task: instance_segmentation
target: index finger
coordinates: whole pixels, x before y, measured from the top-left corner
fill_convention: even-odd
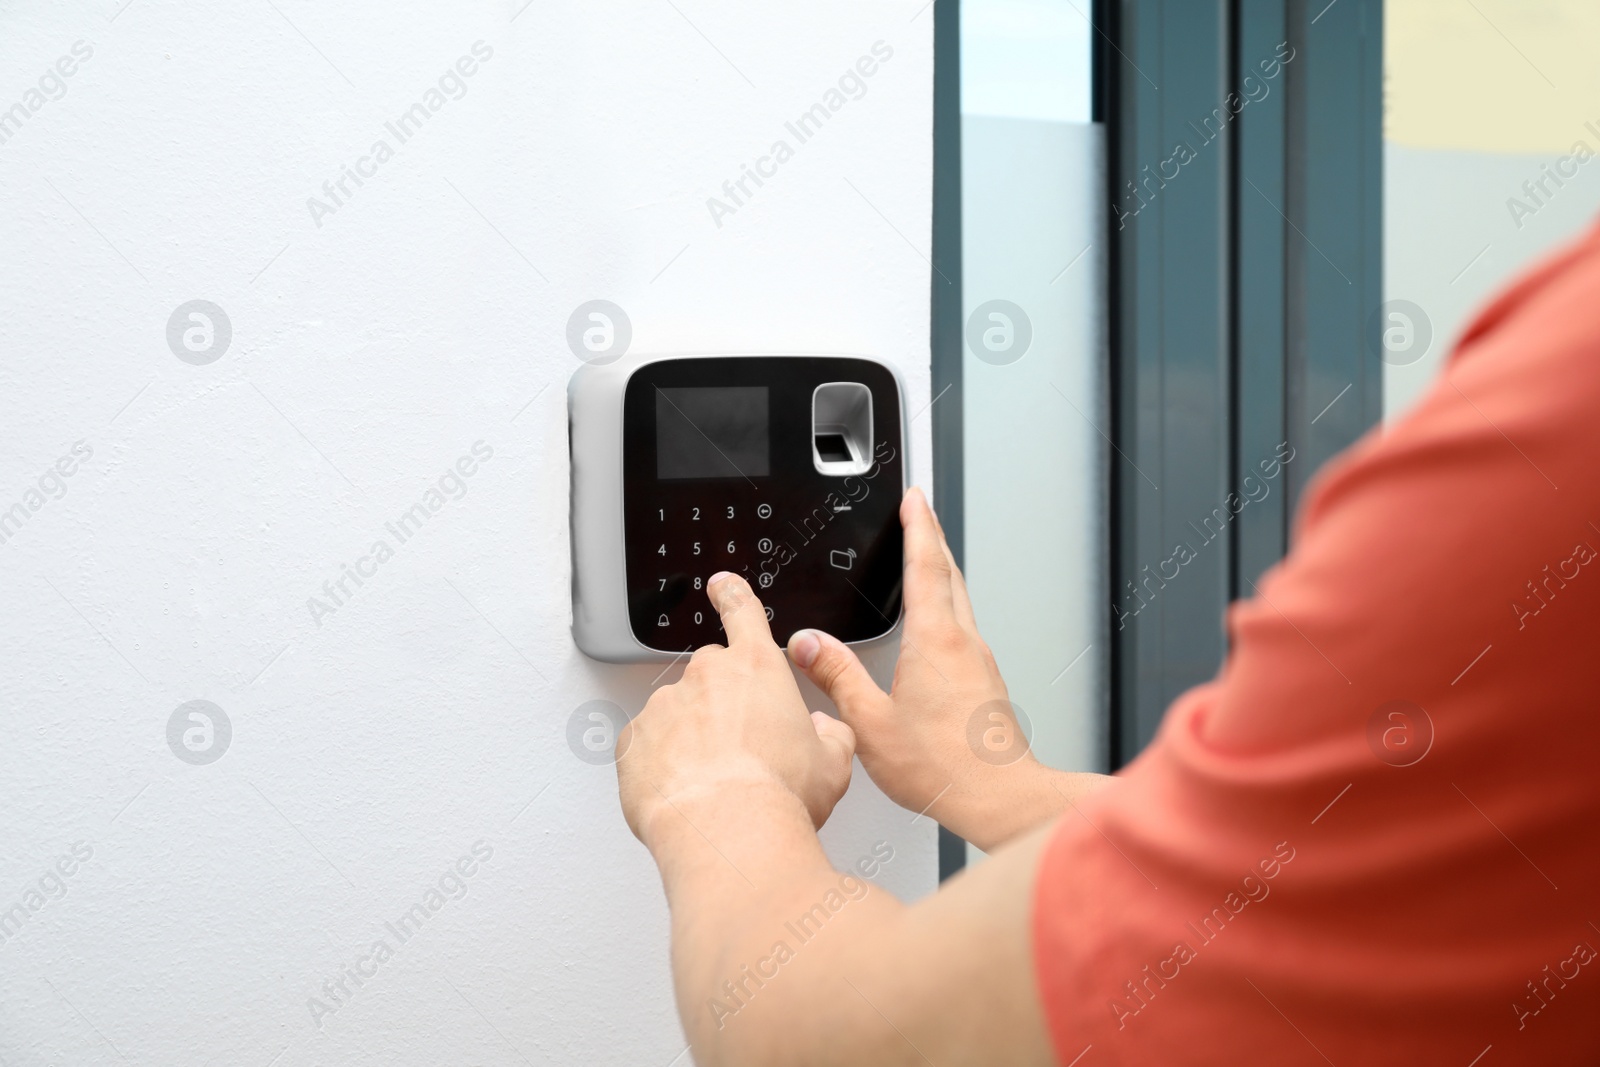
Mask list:
[[[712,605],[719,613],[730,648],[746,647],[754,643],[764,643],[775,647],[764,608],[747,582],[741,576],[724,571],[712,575],[707,583],[707,592]]]
[[[914,619],[938,623],[955,620],[955,607],[953,589],[954,567],[925,496],[919,488],[914,487],[905,494],[900,511],[904,532],[905,573],[904,580],[906,609],[908,626]]]
[[[977,633],[977,626],[966,582],[961,568],[954,559],[937,513],[930,508],[935,529],[938,534],[941,545],[950,564],[953,608],[957,620],[973,633]]]

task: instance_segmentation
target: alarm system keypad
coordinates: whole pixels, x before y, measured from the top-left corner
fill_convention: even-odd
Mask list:
[[[655,623],[659,639],[670,642],[681,635],[686,641],[709,626],[718,633],[722,630],[717,614],[704,594],[706,580],[719,571],[739,573],[756,589],[770,588],[775,579],[777,542],[770,532],[756,537],[749,522],[771,523],[772,506],[723,497],[714,502],[686,503],[658,499],[656,509],[658,544],[654,551],[658,563],[655,578],[659,610]]]
[[[903,481],[898,396],[892,374],[872,361],[803,357],[722,357],[646,365],[628,382],[624,413],[624,501],[629,619],[635,638],[648,648],[677,653],[726,639],[704,587],[711,575],[723,570],[743,575],[762,600],[780,645],[798,628],[820,628],[846,641],[868,640],[892,630],[900,615],[902,547],[898,511]],[[813,461],[810,398],[817,384],[857,377],[872,389],[878,438],[868,473],[843,478],[820,474]]]

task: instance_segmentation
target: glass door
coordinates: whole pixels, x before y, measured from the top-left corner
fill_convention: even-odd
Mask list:
[[[1106,269],[1104,131],[1092,114],[1092,31],[1089,7],[1069,0],[964,0],[960,8],[964,495],[965,566],[975,611],[1041,760],[1067,770],[1105,770],[1106,740],[1108,437],[1104,282]]]

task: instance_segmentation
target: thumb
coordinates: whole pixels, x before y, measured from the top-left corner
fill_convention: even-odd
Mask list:
[[[856,735],[850,726],[820,711],[814,711],[810,715],[823,756],[820,769],[826,782],[827,808],[816,820],[820,826],[847,789],[852,777]]]
[[[799,630],[790,638],[788,649],[795,663],[809,679],[823,691],[836,706],[845,722],[853,725],[864,715],[870,715],[889,698],[870,676],[853,651],[834,637],[815,630]]]
[[[845,777],[848,777],[856,746],[855,732],[849,725],[834,718],[821,711],[813,711],[810,716],[822,747],[843,767]]]

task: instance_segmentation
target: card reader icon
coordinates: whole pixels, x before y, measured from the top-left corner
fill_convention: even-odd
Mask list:
[[[843,570],[851,570],[857,554],[853,548],[846,550],[834,550],[830,552],[829,560],[832,567]]]

